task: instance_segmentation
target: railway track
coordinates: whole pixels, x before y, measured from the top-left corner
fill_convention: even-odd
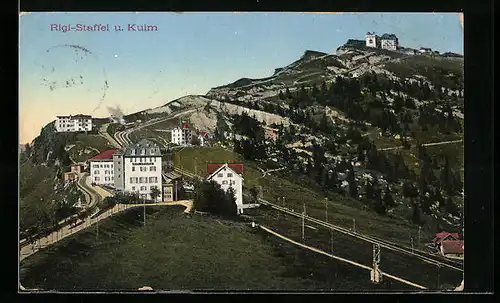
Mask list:
[[[458,271],[463,272],[461,268],[454,266],[448,263],[453,263],[457,266],[457,262],[451,262],[447,263],[433,258],[427,253],[406,247],[395,243],[378,238],[357,233],[355,233],[348,229],[323,221],[306,215],[304,219],[316,224],[342,233],[356,238],[373,244],[377,244],[386,249],[412,256],[421,259],[421,260],[438,266],[445,267]],[[279,211],[287,213],[293,216],[301,218],[302,214],[265,200],[259,198],[259,203],[270,206]],[[200,177],[186,170],[178,168],[174,168],[174,170],[190,178],[195,178],[199,179]]]
[[[345,228],[337,226],[309,216],[304,215],[304,219],[308,221],[327,228],[334,230],[353,237],[373,244],[376,244],[383,248],[415,257],[421,260],[441,267],[446,267],[458,271],[463,272],[463,269],[454,266],[431,258],[418,253],[412,252],[395,245],[386,241],[378,240],[368,236],[353,232]],[[259,203],[270,206],[275,209],[282,212],[286,213],[299,218],[303,218],[303,214],[288,209],[270,202],[259,198]]]

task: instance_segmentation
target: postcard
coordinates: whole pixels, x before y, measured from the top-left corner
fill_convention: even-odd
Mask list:
[[[461,291],[464,286],[464,88],[463,19],[460,13],[401,13],[199,12],[21,13],[20,17],[19,104],[19,292],[121,292],[125,291],[188,292],[390,292]]]

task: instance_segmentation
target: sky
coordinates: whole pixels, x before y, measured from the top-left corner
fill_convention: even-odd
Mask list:
[[[428,47],[441,52],[449,51],[463,54],[463,32],[458,13],[350,13],[346,14],[318,13],[175,13],[168,12],[142,13],[86,13],[25,13],[20,16],[19,102],[20,114],[20,143],[29,143],[39,134],[42,127],[55,119],[56,115],[87,114],[97,117],[109,117],[108,107],[119,107],[126,114],[156,107],[183,96],[204,94],[214,87],[230,83],[244,77],[257,78],[270,76],[276,68],[285,66],[300,58],[306,49],[332,53],[349,39],[364,39],[366,32],[392,33],[397,36],[401,45],[407,47]],[[92,26],[96,24],[109,25],[109,31],[76,31],[78,24]],[[133,31],[139,27],[128,28],[129,24],[156,26],[157,30],[147,31]],[[70,31],[62,32],[62,25],[69,25]],[[123,31],[116,31],[114,26],[122,26]]]

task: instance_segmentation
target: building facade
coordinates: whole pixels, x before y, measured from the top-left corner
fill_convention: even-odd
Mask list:
[[[371,47],[375,48],[379,47],[379,38],[375,33],[371,33],[370,32],[366,33],[366,45],[367,47]]]
[[[115,171],[114,170],[115,178],[114,185],[117,189],[132,193],[137,193],[142,198],[152,200],[151,195],[152,188],[157,188],[161,194],[154,200],[157,202],[163,201],[162,188],[162,157],[160,149],[158,145],[148,140],[144,139],[137,143],[129,146],[113,155],[113,159]]]
[[[93,157],[88,160],[89,164],[90,173],[91,181],[93,184],[113,186],[114,184],[114,169],[113,154],[119,150],[115,149],[111,149],[103,152]]]
[[[184,124],[182,128],[176,128],[172,129],[171,134],[171,142],[178,145],[187,145],[191,143],[192,137],[192,131],[187,124]]]
[[[380,44],[382,49],[385,49],[394,51],[398,50],[399,46],[398,38],[393,34],[385,34],[380,37]]]
[[[92,131],[92,116],[88,115],[83,115],[79,114],[74,116],[57,116],[55,123],[55,127],[57,132],[77,132]]]
[[[222,186],[220,187],[225,191],[229,190],[229,188],[233,188],[237,207],[238,214],[243,214],[243,192],[242,190],[244,178],[243,180],[244,164],[225,164],[208,164],[207,169],[207,173],[208,175],[207,180],[213,180]]]

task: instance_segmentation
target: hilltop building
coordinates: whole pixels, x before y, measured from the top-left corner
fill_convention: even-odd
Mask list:
[[[156,201],[162,201],[162,155],[158,145],[146,139],[144,139],[139,142],[131,145],[113,154],[114,172],[114,184],[115,188],[129,192],[137,192],[141,198],[147,199],[151,199],[150,195],[152,188],[156,188],[160,190],[160,194]]]
[[[190,144],[192,139],[192,131],[187,124],[184,124],[182,128],[177,127],[171,130],[171,142],[175,144],[184,146]]]
[[[432,49],[430,48],[420,47],[418,51],[421,53],[431,53],[432,51]]]
[[[229,188],[233,188],[237,207],[237,213],[242,215],[243,211],[243,192],[242,190],[244,178],[243,180],[244,164],[229,164],[207,164],[207,173],[208,175],[207,180],[213,180],[222,186],[220,187],[225,191],[229,190]]]
[[[381,48],[384,49],[395,51],[398,50],[399,46],[399,42],[397,37],[393,34],[385,34],[380,37],[381,44]]]
[[[113,154],[119,150],[117,149],[109,149],[93,157],[88,160],[90,169],[90,175],[92,184],[105,185],[114,185],[114,169]],[[72,168],[73,171],[73,165]]]
[[[366,46],[369,47],[377,48],[380,47],[380,41],[379,36],[374,33],[368,32],[366,34]]]
[[[56,132],[77,132],[92,131],[92,116],[79,114],[74,116],[56,116],[55,126]]]
[[[397,37],[393,34],[385,34],[379,37],[379,36],[374,33],[368,32],[367,31],[365,40],[366,42],[366,46],[369,47],[376,48],[380,48],[395,51],[399,49],[399,42]]]

